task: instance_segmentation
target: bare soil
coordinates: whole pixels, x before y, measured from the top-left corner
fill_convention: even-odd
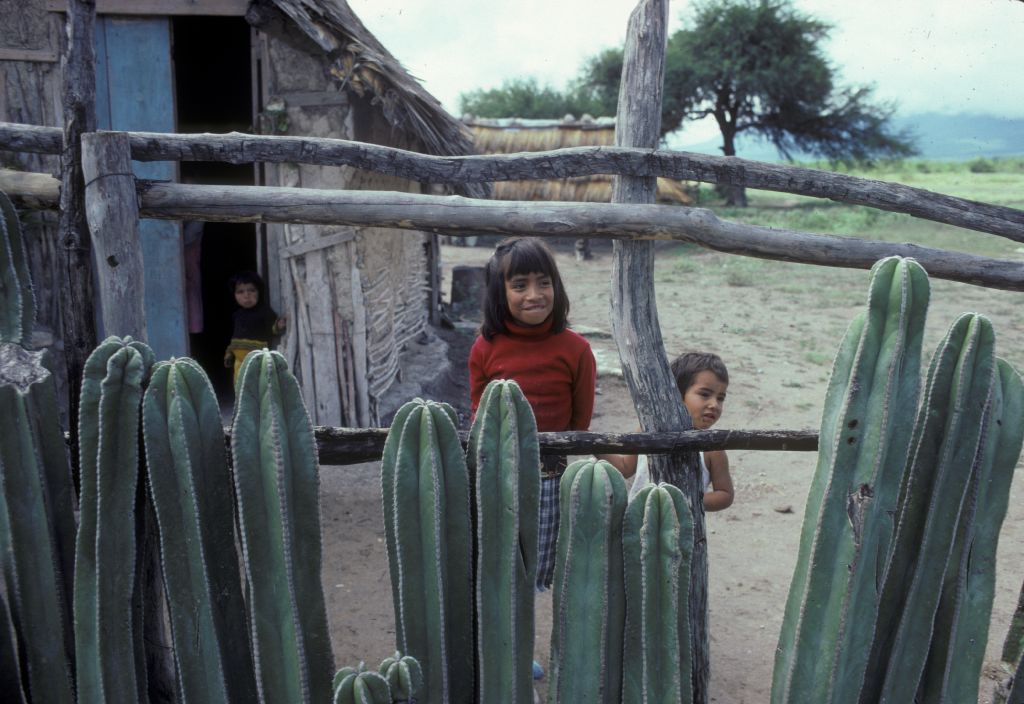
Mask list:
[[[698,348],[720,353],[731,371],[729,397],[719,427],[742,429],[817,429],[833,356],[850,317],[865,303],[869,272],[771,262],[725,255],[679,246],[659,247],[656,262],[658,315],[669,355]],[[768,702],[774,653],[797,550],[807,491],[816,461],[815,452],[729,452],[737,498],[731,509],[708,516],[712,701],[740,704]],[[359,663],[374,665],[394,650],[394,625],[383,533],[378,464],[322,468],[322,511],[324,530],[324,582],[337,666]],[[609,322],[610,246],[597,243],[593,261],[575,262],[570,244],[558,248],[558,262],[572,302],[571,324],[587,334],[599,360],[598,392],[593,430],[623,432],[633,430],[638,424],[627,387],[617,374],[618,358]],[[1000,354],[1020,370],[1024,365],[1024,307],[1019,294],[933,280],[925,359],[960,312],[982,312],[994,321]],[[1004,676],[998,657],[1024,576],[1024,483],[1019,476],[1014,485],[998,551],[998,580],[980,702],[990,703],[995,679]],[[467,404],[466,358],[473,335],[468,322],[444,333],[453,365],[447,375],[427,389],[465,412]],[[542,594],[537,607],[536,658],[546,667],[551,624],[550,597]],[[454,264],[483,264],[491,249],[444,246],[446,282]],[[546,680],[537,688],[543,698]]]

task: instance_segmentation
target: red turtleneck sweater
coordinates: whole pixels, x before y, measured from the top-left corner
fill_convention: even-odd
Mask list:
[[[478,336],[469,355],[470,388],[472,411],[474,417],[486,384],[495,379],[511,379],[517,382],[532,407],[539,432],[588,430],[593,411],[596,377],[596,363],[588,342],[578,334],[567,329],[559,333],[551,334],[551,317],[536,328],[507,323],[509,334],[496,334],[490,342]]]

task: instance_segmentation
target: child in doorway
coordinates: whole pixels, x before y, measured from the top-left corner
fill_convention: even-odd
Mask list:
[[[272,337],[279,335],[286,328],[286,319],[277,315],[265,300],[263,279],[256,273],[251,271],[243,271],[230,278],[230,286],[238,307],[233,314],[233,331],[230,343],[225,351],[224,362],[225,367],[233,369],[233,381],[236,381],[243,361],[249,352],[269,347]]]
[[[588,342],[567,327],[569,301],[552,253],[540,239],[514,236],[499,243],[485,270],[484,320],[469,357],[471,407],[474,416],[485,388],[493,379],[511,379],[517,382],[531,406],[540,432],[588,430],[595,401],[596,363]],[[559,526],[559,481],[566,467],[566,456],[542,456],[537,581],[538,592],[551,587],[554,573],[556,544]],[[536,661],[533,676],[538,679],[544,675]]]
[[[674,359],[670,366],[678,388],[695,429],[704,430],[714,425],[720,417],[724,406],[729,379],[727,369],[719,356],[713,353],[689,352]],[[724,450],[700,452],[699,457],[704,489],[704,507],[706,511],[718,511],[729,507],[733,503],[734,495],[727,454]],[[618,455],[608,458],[626,477],[635,476],[630,492],[630,499],[644,486],[650,483],[649,471],[646,456]]]

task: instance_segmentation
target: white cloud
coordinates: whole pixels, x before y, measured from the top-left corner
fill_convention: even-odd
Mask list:
[[[1024,81],[1018,72],[1024,64],[1024,3],[1008,0],[794,0],[796,8],[835,25],[826,51],[839,70],[843,84],[874,84],[878,98],[897,101],[902,112],[984,112],[1006,117],[1024,117]],[[391,52],[453,113],[457,111],[458,95],[475,89],[495,87],[510,78],[530,76],[559,88],[576,75],[584,60],[605,48],[622,44],[633,0],[347,0],[355,12]],[[690,3],[676,0],[670,4],[670,29],[677,28]]]

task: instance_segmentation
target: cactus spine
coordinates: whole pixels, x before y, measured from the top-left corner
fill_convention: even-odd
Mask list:
[[[208,378],[198,364],[188,358],[156,364],[143,403],[143,426],[149,481],[160,531],[161,551],[178,672],[179,697],[184,702],[256,701],[257,695],[234,541],[233,498],[218,404]]]
[[[236,406],[231,440],[245,570],[249,593],[248,609],[260,700],[270,702],[321,702],[330,699],[333,665],[321,577],[321,539],[318,466],[313,431],[296,382],[281,354],[265,350],[250,353],[243,363],[236,386]]]
[[[984,317],[967,313],[955,322],[934,356],[929,370],[927,392],[915,423],[913,457],[903,486],[893,547],[881,589],[877,623],[861,702],[911,702],[917,693],[925,665],[940,598],[942,583],[949,564],[965,494],[977,460],[984,456],[985,426],[984,414],[993,397],[997,367],[994,355],[994,335],[990,323]]]
[[[997,359],[997,377],[990,406],[983,419],[983,440],[972,468],[973,472],[958,524],[958,532],[936,618],[935,631],[922,689],[926,701],[975,701],[978,697],[978,687],[995,590],[995,563],[1000,529],[1008,509],[1010,487],[1024,436],[1024,391],[1019,374],[1004,360]]]
[[[35,313],[35,304],[21,227],[15,208],[7,196],[0,190],[0,342],[8,342],[30,347]]]
[[[421,661],[424,677],[424,698],[432,703],[472,701],[473,691],[471,531],[468,474],[451,407],[417,399],[403,406],[396,415],[386,444],[382,467],[382,494],[396,617],[398,648]]]
[[[799,553],[777,650],[772,689],[772,702],[815,701],[851,701],[862,679],[875,608],[875,594],[893,531],[889,517],[895,510],[910,442],[910,426],[901,420],[912,417],[918,400],[921,341],[929,298],[929,284],[924,270],[912,260],[893,257],[881,260],[873,267],[867,310],[853,321],[839,349],[826,397],[820,434],[821,444],[816,472],[809,492]]]
[[[560,525],[554,581],[549,702],[619,702],[621,697],[623,637],[625,606],[623,574],[622,526],[628,491],[623,476],[606,461],[580,460],[569,466],[560,482]]]
[[[624,555],[626,614],[624,641],[622,704],[692,702],[692,660],[689,615],[689,588],[693,541],[693,519],[686,499],[680,490],[668,483],[645,487],[628,504],[624,517],[622,542]]]
[[[478,685],[478,701],[500,701],[522,704],[532,703],[532,662],[539,517],[540,471],[535,419],[529,404],[516,383],[509,380],[494,380],[483,393],[471,431],[467,457],[476,492],[476,542],[475,567]]]
[[[403,656],[400,652],[396,652],[393,656],[385,659],[381,664],[378,671],[386,679],[390,689],[392,701],[397,702],[413,702],[419,697],[423,690],[423,678],[422,669],[418,661],[413,656]]]
[[[366,670],[364,663],[360,663],[358,668],[346,667],[339,670],[336,674],[333,681],[333,704],[392,704],[392,697],[388,683],[384,676],[377,672]]]
[[[21,639],[30,695],[35,701],[73,702],[72,666],[74,653],[70,606],[75,531],[72,507],[72,482],[61,427],[52,375],[43,366],[44,352],[29,352],[17,344],[0,343],[0,462],[0,557],[13,623]]]
[[[75,553],[74,614],[79,702],[140,701],[145,691],[145,664],[141,652],[141,628],[137,611],[128,607],[132,603],[136,574],[136,523],[135,512],[139,466],[139,416],[143,382],[153,362],[153,353],[146,345],[127,338],[110,337],[103,341],[87,359],[83,373],[79,420],[80,482],[80,522]]]

